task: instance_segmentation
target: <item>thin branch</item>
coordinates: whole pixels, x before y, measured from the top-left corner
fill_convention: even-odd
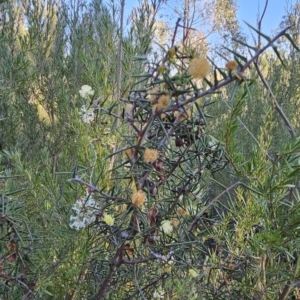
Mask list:
[[[171,47],[175,46],[174,45],[177,32],[179,25],[180,20],[181,22],[181,18],[178,18],[177,22],[176,23],[174,33],[172,38]]]
[[[0,274],[0,278],[4,278],[7,281],[14,281],[18,283],[23,287],[29,292],[32,293],[32,290],[23,282],[16,277],[5,275],[7,274],[1,273]]]
[[[161,276],[154,280],[150,282],[150,283],[143,287],[143,290],[146,290],[147,288],[155,286],[157,284],[167,277],[166,274],[162,274]],[[134,299],[133,297],[137,294],[139,293],[137,292],[134,293],[125,298],[124,300],[129,300]]]
[[[118,61],[118,69],[117,88],[117,99],[120,99],[121,93],[121,87],[123,68],[123,26],[124,14],[125,0],[121,0],[120,2],[121,7],[120,18],[120,33],[119,38]]]
[[[137,274],[137,264],[134,264],[134,279],[136,287],[140,294],[143,300],[147,300],[145,297],[143,292],[140,287],[138,282],[136,272]]]
[[[258,22],[258,30],[261,31],[261,27],[262,21],[266,12],[268,4],[268,0],[266,0],[264,9],[259,21]],[[258,46],[260,46],[261,41],[261,37],[259,34],[258,36]]]
[[[287,299],[288,296],[291,290],[292,286],[290,281],[288,281],[285,287],[280,295],[278,299],[280,300],[284,300]]]
[[[234,188],[238,185],[242,184],[242,182],[238,181],[226,189],[216,197],[212,200],[211,200],[209,204],[205,206],[201,212],[197,214],[195,218],[192,222],[188,227],[188,231],[192,230],[192,229],[197,222],[202,216],[207,209],[208,209],[215,203],[225,194],[229,192],[230,190]]]
[[[114,274],[117,268],[115,265],[111,265],[110,271],[103,283],[97,294],[94,298],[96,300],[100,300],[104,299],[104,296],[112,280]]]
[[[94,192],[100,193],[102,196],[106,198],[106,200],[120,201],[124,201],[124,199],[112,196],[104,192],[100,189],[89,183],[82,180],[79,176],[75,176],[75,178],[71,178],[66,181],[70,182],[74,181],[79,183],[88,187]]]
[[[290,134],[293,139],[295,136],[295,132],[290,122],[280,106],[268,83],[264,77],[257,63],[257,62],[254,61],[254,64],[258,74],[265,87],[268,91],[272,98],[274,102],[275,108],[276,110],[282,118],[287,127]]]

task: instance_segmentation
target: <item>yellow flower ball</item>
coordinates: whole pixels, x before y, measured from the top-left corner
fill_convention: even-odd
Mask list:
[[[168,96],[170,95],[162,95],[158,98],[157,109],[159,110],[163,109],[168,106],[170,97]]]
[[[189,74],[192,76],[197,79],[201,79],[205,77],[209,74],[211,68],[209,63],[207,59],[203,58],[195,58],[191,60],[190,65],[188,69]]]
[[[156,161],[158,157],[158,151],[154,149],[146,149],[144,153],[144,160],[146,163],[150,163]]]
[[[198,271],[197,273],[194,269],[189,269],[189,277],[190,275],[193,279],[194,278],[198,277],[199,273],[198,275]]]
[[[137,191],[132,194],[132,203],[137,206],[139,207],[142,206],[146,199],[146,193],[144,191],[140,190]]]
[[[106,214],[105,214],[103,218],[103,220],[107,225],[112,226],[113,226],[114,222],[114,219],[112,215]]]
[[[165,234],[169,234],[172,233],[173,229],[173,227],[172,222],[168,220],[165,220],[162,222],[161,229]]]
[[[226,67],[229,71],[236,70],[238,66],[238,63],[234,60],[230,61],[228,61],[225,66],[226,66]]]

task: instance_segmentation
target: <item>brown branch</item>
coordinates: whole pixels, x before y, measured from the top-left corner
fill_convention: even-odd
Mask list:
[[[0,273],[0,278],[4,278],[7,281],[14,281],[18,283],[20,285],[25,288],[27,292],[32,293],[32,290],[22,281],[17,278],[18,277],[9,276],[3,273]]]
[[[100,300],[104,299],[104,296],[112,280],[114,274],[117,268],[115,265],[111,265],[109,274],[107,276],[102,285],[97,294],[94,298],[96,300]]]
[[[146,262],[148,261],[157,259],[167,261],[165,260],[171,259],[170,258],[174,252],[170,251],[167,255],[162,255],[155,253],[151,251],[151,256],[138,259],[127,260],[123,258],[124,254],[124,243],[117,251],[114,257],[113,262],[110,267],[110,271],[106,278],[102,284],[97,294],[93,299],[96,300],[102,300],[113,278],[113,276],[118,267],[119,267],[123,264],[132,264],[135,266],[140,263]]]
[[[134,159],[136,162],[137,158],[138,151],[141,146],[143,140],[148,128],[151,124],[154,119],[155,115],[153,115],[153,117],[152,115],[142,131],[139,134],[137,145],[136,144],[135,150],[133,156]]]
[[[290,281],[288,281],[285,287],[280,295],[278,299],[280,300],[284,300],[287,299],[288,296],[291,290],[292,286]]]
[[[124,201],[124,199],[112,196],[104,192],[100,189],[89,183],[82,180],[79,176],[75,176],[75,178],[72,178],[68,179],[68,182],[70,182],[74,181],[79,183],[88,187],[94,192],[100,193],[102,196],[106,198],[106,200],[120,201]]]
[[[177,32],[179,25],[180,20],[181,22],[181,18],[178,18],[177,22],[176,23],[174,33],[172,38],[171,47],[175,46],[174,45]]]

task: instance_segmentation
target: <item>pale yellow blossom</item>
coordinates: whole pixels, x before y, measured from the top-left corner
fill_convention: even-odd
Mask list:
[[[230,61],[228,61],[225,66],[226,66],[226,67],[229,71],[236,70],[238,66],[238,63],[234,60]]]
[[[142,206],[146,199],[146,193],[144,191],[140,190],[137,191],[132,194],[132,203],[137,206]]]
[[[144,161],[148,163],[150,163],[156,161],[158,157],[158,151],[154,149],[145,149],[144,156]]]
[[[165,220],[162,222],[161,229],[165,234],[169,234],[172,233],[173,229],[173,227],[172,222],[168,220]]]
[[[85,99],[89,98],[89,96],[93,96],[94,95],[94,91],[92,89],[89,85],[83,85],[80,90],[79,93],[81,97]]]
[[[113,226],[114,222],[114,219],[112,215],[106,214],[105,214],[103,218],[103,220],[107,225],[112,226]]]
[[[198,275],[198,271],[197,273],[194,269],[189,269],[189,277],[190,275],[193,279],[194,278],[198,277],[199,273]]]
[[[158,99],[158,101],[156,107],[159,110],[166,108],[168,106],[170,98],[169,95],[165,94],[161,95]]]
[[[197,79],[201,79],[205,77],[209,74],[210,70],[210,65],[206,58],[193,58],[190,63],[190,65],[188,69],[189,74],[195,78]]]

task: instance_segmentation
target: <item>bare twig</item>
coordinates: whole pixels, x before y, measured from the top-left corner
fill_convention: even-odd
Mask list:
[[[179,17],[176,23],[174,33],[172,38],[171,47],[175,46],[174,45],[176,36],[180,21],[181,21],[181,17],[180,19]]]
[[[266,12],[268,4],[268,0],[266,0],[264,9],[259,21],[258,22],[258,30],[261,31],[261,29],[262,21]],[[258,35],[258,45],[260,48],[261,41],[261,37],[262,36]]]
[[[68,179],[68,182],[70,182],[74,181],[79,183],[88,187],[94,192],[100,193],[106,200],[120,201],[124,201],[124,199],[112,196],[104,192],[100,189],[89,183],[82,180],[79,176],[75,176],[75,178]]]

